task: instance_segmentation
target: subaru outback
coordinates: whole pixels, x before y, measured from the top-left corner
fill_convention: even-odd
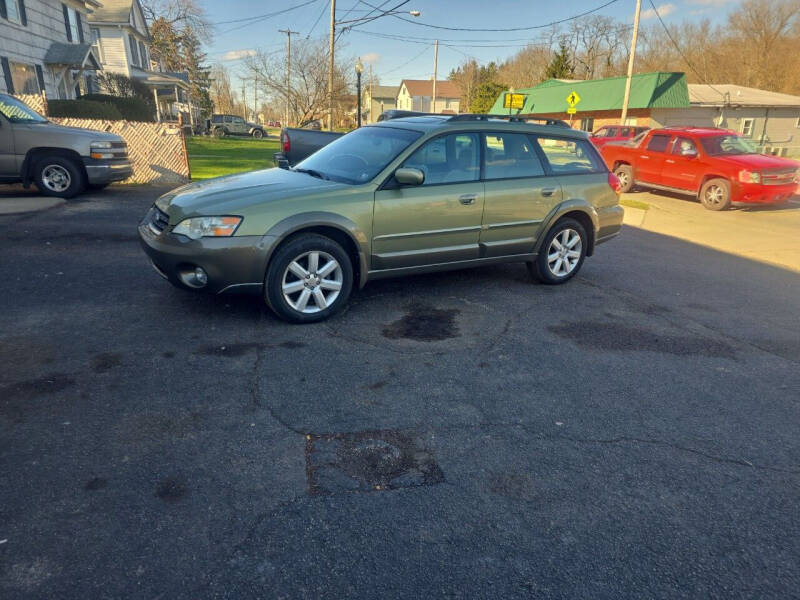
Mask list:
[[[481,115],[404,117],[363,127],[330,143],[291,169],[276,168],[232,175],[181,187],[158,198],[138,226],[141,243],[157,273],[180,288],[216,292],[249,291],[259,293],[276,315],[293,322],[313,322],[328,318],[344,307],[352,291],[377,278],[511,262],[525,262],[533,278],[547,284],[562,284],[573,278],[598,244],[619,234],[623,213],[618,201],[619,184],[584,133],[563,127]]]

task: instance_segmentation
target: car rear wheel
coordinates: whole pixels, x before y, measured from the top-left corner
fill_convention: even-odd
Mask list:
[[[614,172],[620,182],[620,192],[623,193],[629,192],[633,186],[633,176],[632,169],[629,165],[623,164],[617,167]]]
[[[585,229],[577,220],[570,218],[565,218],[558,221],[547,234],[535,261],[526,264],[532,278],[536,281],[547,284],[559,284],[564,283],[576,275],[580,269],[584,260],[588,244],[588,239]]]
[[[53,156],[46,156],[36,161],[33,170],[33,180],[40,192],[44,195],[65,198],[71,198],[82,192],[85,187],[85,180],[82,168],[71,158],[57,155]]]
[[[714,211],[723,211],[730,207],[731,202],[730,197],[730,185],[727,180],[720,178],[708,180],[702,187],[700,193],[700,200],[702,204],[706,209]]]
[[[220,127],[219,127],[215,129],[213,133],[216,138],[220,138],[224,137],[227,133],[225,129]]]
[[[351,293],[353,281],[353,268],[347,253],[336,241],[318,234],[302,234],[287,242],[277,250],[267,270],[264,293],[267,304],[282,319],[297,323],[309,323],[325,320],[343,309]]]
[[[257,129],[253,131],[252,136],[252,137],[256,139],[260,139],[264,137],[264,133],[261,129]]]

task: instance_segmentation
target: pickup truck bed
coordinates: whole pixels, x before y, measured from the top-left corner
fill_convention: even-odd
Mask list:
[[[283,168],[293,167],[307,157],[344,134],[343,133],[297,128],[283,128],[281,132],[281,152],[275,154],[274,159],[277,166]]]

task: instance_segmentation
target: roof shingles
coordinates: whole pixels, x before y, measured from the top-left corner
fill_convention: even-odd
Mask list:
[[[420,80],[404,79],[400,84],[405,86],[411,96],[432,96],[433,80]],[[437,80],[436,89],[437,98],[460,98],[460,90],[456,84],[448,80]]]

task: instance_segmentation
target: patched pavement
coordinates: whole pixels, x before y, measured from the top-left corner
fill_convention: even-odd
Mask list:
[[[0,596],[12,598],[175,598],[460,597],[466,598],[791,597],[800,587],[800,533],[795,506],[800,484],[797,400],[800,396],[800,274],[629,226],[588,260],[579,278],[562,287],[532,285],[522,264],[374,282],[355,296],[346,312],[325,324],[295,327],[278,321],[251,296],[210,297],[174,290],[149,267],[136,239],[136,225],[158,190],[120,187],[35,214],[0,217],[0,271],[4,290],[0,301],[0,537]]]

